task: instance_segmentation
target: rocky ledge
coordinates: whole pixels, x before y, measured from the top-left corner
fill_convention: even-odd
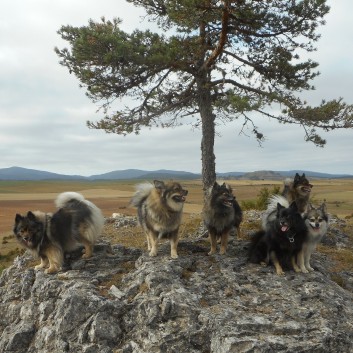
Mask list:
[[[17,258],[12,266],[4,271],[0,279],[0,353],[63,353],[192,353],[265,352],[348,353],[353,351],[353,314],[352,273],[345,272],[347,282],[344,289],[329,278],[330,261],[325,255],[318,253],[313,254],[313,266],[317,271],[307,274],[297,274],[290,271],[284,276],[277,276],[272,267],[264,267],[247,263],[247,240],[232,240],[226,256],[207,256],[209,242],[203,238],[181,240],[179,247],[179,258],[173,261],[169,256],[169,247],[166,242],[160,247],[158,257],[151,258],[143,251],[102,242],[96,245],[94,257],[89,260],[81,260],[78,254],[71,254],[63,271],[52,276],[33,269],[33,259],[27,254]]]

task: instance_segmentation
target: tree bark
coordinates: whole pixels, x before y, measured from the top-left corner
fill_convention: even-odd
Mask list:
[[[215,131],[215,117],[213,113],[211,95],[207,79],[207,73],[206,71],[197,79],[197,84],[199,96],[199,107],[202,126],[201,154],[202,168],[202,173],[204,196],[207,189],[212,186],[216,179],[214,145]]]

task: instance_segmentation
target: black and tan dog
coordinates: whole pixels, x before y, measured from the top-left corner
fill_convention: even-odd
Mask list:
[[[171,258],[178,258],[177,247],[179,239],[178,231],[181,222],[183,207],[188,191],[182,188],[180,184],[176,182],[169,182],[165,183],[162,181],[154,180],[153,184],[149,183],[140,184],[136,186],[136,191],[131,200],[131,205],[137,208],[139,222],[146,234],[149,253],[150,256],[157,256],[158,240],[164,238],[169,239],[171,247]]]
[[[16,237],[20,244],[31,251],[35,255],[41,258],[41,263],[34,268],[37,269],[46,268],[45,273],[54,273],[60,270],[63,264],[65,252],[72,251],[76,249],[80,244],[84,244],[85,250],[84,258],[88,258],[92,256],[93,248],[94,243],[100,234],[104,224],[104,218],[99,208],[89,201],[84,199],[83,195],[73,192],[66,192],[59,195],[55,201],[55,203],[58,209],[54,214],[37,211],[30,211],[24,216],[16,213],[15,224],[13,230]]]
[[[297,172],[293,180],[288,178],[284,182],[284,188],[282,192],[282,196],[286,198],[290,205],[294,201],[296,202],[299,212],[303,215],[307,208],[308,207],[311,190],[313,186],[306,177],[304,173],[300,176]]]
[[[232,192],[232,188],[228,185],[224,183],[220,186],[216,181],[213,186],[210,188],[208,197],[205,206],[203,214],[204,223],[209,233],[211,244],[209,255],[216,253],[217,249],[217,242],[220,238],[220,254],[225,254],[227,249],[229,235],[234,226],[237,230],[237,235],[240,236],[240,225],[242,221],[242,211]]]
[[[303,246],[307,239],[308,230],[304,220],[299,212],[296,203],[293,201],[289,207],[285,207],[277,203],[275,218],[269,222],[266,230],[259,231],[252,236],[252,243],[249,250],[250,262],[257,263],[264,263],[267,265],[271,262],[275,267],[277,275],[284,275],[283,264],[291,264],[296,273],[303,271],[296,263],[302,264],[304,260]]]

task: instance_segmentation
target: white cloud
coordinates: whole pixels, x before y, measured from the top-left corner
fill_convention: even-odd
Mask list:
[[[192,131],[189,125],[173,129],[144,129],[139,136],[132,135],[124,137],[87,129],[86,120],[98,120],[103,116],[96,112],[98,107],[85,96],[84,90],[80,89],[78,80],[59,64],[59,59],[53,50],[55,46],[62,48],[68,45],[56,33],[62,25],[85,26],[90,18],[97,20],[104,15],[108,20],[118,16],[123,19],[122,28],[127,31],[152,25],[141,19],[142,11],[123,0],[79,0],[73,1],[21,0],[3,0],[0,15],[0,121],[1,154],[0,169],[15,165],[60,173],[89,175],[107,172],[118,169],[136,168],[149,170],[165,168],[201,172],[200,150],[201,134],[199,130]],[[219,134],[215,141],[216,162],[217,172],[236,171],[306,169],[325,172],[353,174],[353,165],[349,147],[353,131],[334,131],[323,135],[329,142],[323,150],[303,141],[304,132],[298,127],[277,124],[261,118],[257,124],[268,140],[260,148],[249,131],[250,138],[239,134],[242,122],[238,121],[217,128]],[[353,103],[353,93],[351,87],[353,75],[351,38],[353,33],[350,16],[353,4],[347,0],[336,2],[330,0],[331,11],[327,18],[327,25],[321,28],[322,37],[317,45],[319,49],[312,56],[314,60],[319,62],[321,74],[315,81],[316,90],[305,94],[308,101],[318,104],[322,98],[333,99],[341,96],[348,102]]]

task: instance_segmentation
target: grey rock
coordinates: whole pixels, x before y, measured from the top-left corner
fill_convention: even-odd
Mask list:
[[[324,254],[314,253],[312,259],[314,272],[307,274],[299,274],[289,271],[283,276],[276,275],[274,269],[248,263],[247,258],[248,241],[235,239],[230,242],[227,255],[206,256],[210,246],[205,238],[199,236],[179,242],[179,259],[170,259],[168,242],[161,244],[158,256],[152,258],[144,251],[102,242],[96,246],[94,257],[85,261],[80,259],[79,252],[68,257],[65,270],[57,274],[49,275],[28,267],[31,257],[27,254],[17,258],[11,267],[3,271],[0,281],[0,353],[170,353],[268,353],[272,352],[289,353],[348,353],[353,351],[353,314],[352,273],[348,271],[340,273],[343,285],[331,280],[330,261]],[[335,242],[348,247],[348,243],[342,233],[330,235],[339,239]]]

